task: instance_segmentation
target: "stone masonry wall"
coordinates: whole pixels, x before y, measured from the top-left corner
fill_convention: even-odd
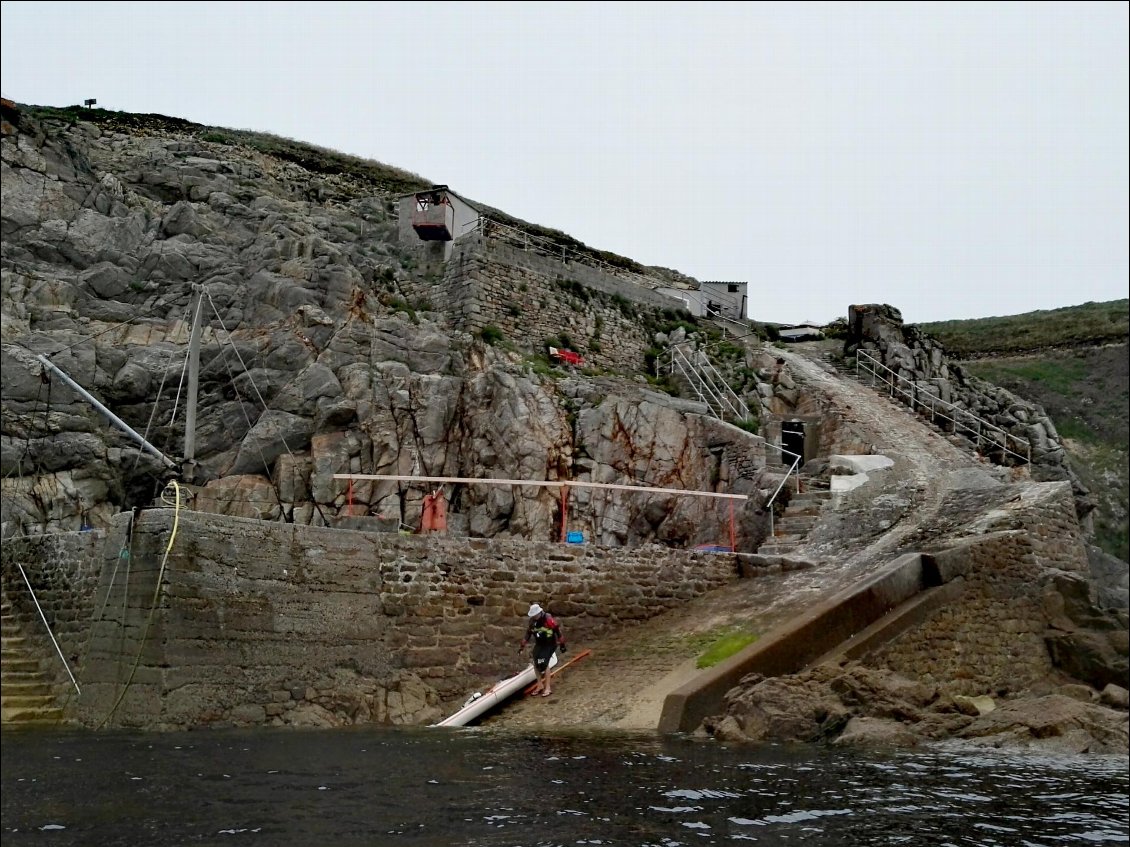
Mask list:
[[[111,564],[118,556],[124,532],[93,530],[4,539],[3,545],[2,587],[23,632],[36,646],[36,653],[41,656],[41,668],[53,679],[57,695],[69,696],[74,693],[73,685],[44,625],[44,617],[73,674],[80,665],[90,631],[90,622],[95,612],[95,592],[109,552]],[[31,586],[31,593],[18,566],[22,565]]]
[[[1020,493],[1006,509],[988,517],[1004,528],[963,539],[949,548],[931,554],[944,578],[962,579],[965,589],[958,599],[936,612],[927,622],[878,651],[867,663],[931,683],[945,683],[969,695],[1021,690],[1046,677],[1054,670],[1045,639],[1049,623],[1044,604],[1044,589],[1055,572],[1087,573],[1086,551],[1073,507],[1070,485],[1066,484],[1019,485]]]
[[[134,529],[128,585],[121,568],[110,586],[113,557],[103,557],[99,591],[73,591],[74,609],[61,614],[81,627],[95,605],[105,613],[89,627],[89,647],[75,658],[82,694],[67,715],[83,724],[167,729],[206,724],[328,726],[367,722],[416,723],[438,719],[456,697],[520,670],[526,660],[516,655],[529,603],[536,601],[560,616],[569,642],[574,646],[626,622],[646,620],[738,577],[734,557],[652,547],[625,550],[531,542],[364,533],[185,512],[142,511]],[[52,543],[29,540],[20,555],[29,562],[56,555]],[[151,606],[158,578],[163,586],[156,610]],[[165,558],[175,520],[177,537]],[[120,515],[114,528],[121,533],[126,515]]]
[[[524,349],[538,350],[546,339],[568,337],[575,352],[582,354],[587,364],[609,371],[636,373],[644,368],[644,352],[652,343],[644,319],[649,312],[657,323],[663,310],[680,310],[683,304],[657,292],[578,263],[557,261],[479,236],[459,240],[441,278],[437,275],[401,285],[417,302],[428,301],[435,310],[445,313],[456,328],[475,333],[490,325],[499,329],[507,340]]]

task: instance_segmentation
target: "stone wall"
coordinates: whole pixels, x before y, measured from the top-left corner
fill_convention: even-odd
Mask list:
[[[95,590],[108,562],[112,567],[121,549],[125,525],[115,532],[99,530],[57,533],[5,539],[3,543],[3,590],[24,635],[36,645],[36,653],[44,657],[40,668],[52,677],[58,695],[69,696],[75,692],[70,677],[47,633],[44,618],[73,674],[80,665],[90,632],[90,622],[96,613]],[[22,565],[31,586],[30,592],[18,565]],[[129,561],[123,557],[120,562],[123,576]]]
[[[929,554],[943,581],[962,579],[965,588],[956,600],[935,612],[929,620],[877,651],[867,663],[931,683],[948,685],[966,695],[1020,691],[1053,673],[1053,663],[1045,642],[1049,622],[1044,600],[1046,587],[1057,572],[1086,574],[1088,566],[1080,529],[1074,513],[1068,484],[1034,485],[1029,483],[1013,487],[1020,492],[1005,507],[988,513],[987,520],[1002,528],[961,539],[947,548]]]
[[[499,329],[505,339],[524,350],[540,350],[547,339],[567,337],[589,365],[608,371],[639,373],[644,369],[644,352],[653,344],[646,325],[659,323],[663,310],[684,310],[679,301],[580,263],[559,261],[480,236],[458,240],[442,274],[424,275],[401,286],[416,303],[427,302],[434,310],[445,314],[455,328],[476,333],[489,326]]]
[[[99,593],[75,592],[74,620],[90,620],[91,600],[106,611],[89,629],[89,647],[76,659],[83,695],[67,716],[86,724],[169,729],[204,724],[327,726],[368,722],[410,723],[436,720],[453,699],[520,670],[526,660],[516,654],[529,604],[536,601],[560,616],[569,642],[576,646],[624,623],[646,620],[738,577],[735,557],[653,547],[615,549],[518,541],[389,535],[293,525],[168,510],[143,511],[134,529],[128,587],[122,572],[110,586],[112,558],[103,558]],[[29,542],[21,558],[54,555],[50,544]],[[152,603],[158,578],[163,586],[155,610]],[[168,549],[175,520],[177,537]]]

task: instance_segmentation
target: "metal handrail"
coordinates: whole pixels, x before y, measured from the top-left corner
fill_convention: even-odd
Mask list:
[[[956,434],[960,425],[967,433],[974,435],[977,449],[981,449],[982,429],[989,430],[1002,434],[1002,441],[985,437],[990,444],[1031,465],[1031,444],[1025,439],[982,419],[970,412],[944,400],[898,373],[862,350],[856,350],[856,374],[858,378],[861,368],[872,376],[872,388],[876,379],[889,387],[891,397],[897,395],[914,410],[919,406],[923,409],[929,409],[932,420],[938,418],[952,422]],[[939,407],[952,410],[954,414],[961,413],[976,422],[976,430],[967,424],[938,411]],[[1022,445],[1025,449],[1025,456],[1007,447],[1010,439],[1014,443]],[[896,385],[899,381],[910,384],[912,390],[908,391]],[[877,369],[889,372],[894,379],[887,380]],[[928,405],[919,398],[923,395],[932,401]],[[861,359],[866,360],[866,365],[861,366]]]
[[[795,456],[793,463],[772,495],[766,502],[764,508],[768,511],[770,522],[770,539],[774,534],[774,517],[772,507],[773,503],[784,486],[791,474],[796,473],[798,494],[800,489],[799,472],[799,464],[802,457],[801,456],[766,442],[766,446],[772,447],[785,455]]]
[[[691,386],[716,417],[722,419],[726,411],[736,418],[742,420],[749,418],[749,407],[726,383],[723,377],[704,354],[693,359],[683,350],[684,344],[675,344],[668,348],[670,356],[670,372],[674,375],[676,367],[687,379]]]
[[[77,692],[81,695],[81,690],[52,632],[49,624],[38,600],[27,576],[22,564],[17,563],[17,567],[23,577],[25,583],[47,631],[50,638]]]

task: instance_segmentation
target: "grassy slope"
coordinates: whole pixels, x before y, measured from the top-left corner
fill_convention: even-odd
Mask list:
[[[1099,505],[1095,513],[1095,541],[1105,551],[1129,562],[1127,506],[1130,488],[1127,445],[1129,441],[1130,371],[1127,342],[1130,335],[1130,301],[1126,299],[1013,316],[922,324],[922,329],[945,345],[949,359],[962,362],[968,371],[1044,407],[1065,442],[1072,465]]]

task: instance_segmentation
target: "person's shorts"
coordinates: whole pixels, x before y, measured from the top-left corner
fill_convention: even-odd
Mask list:
[[[548,669],[553,653],[549,653],[543,656],[539,655],[534,657],[534,666],[538,673],[543,673]]]

